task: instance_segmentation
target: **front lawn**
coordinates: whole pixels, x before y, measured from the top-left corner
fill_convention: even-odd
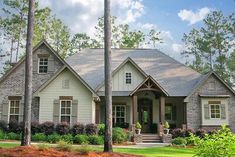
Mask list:
[[[193,149],[191,148],[184,148],[166,147],[152,147],[150,148],[135,148],[137,149],[131,148],[116,148],[115,147],[114,152],[123,153],[133,154],[146,156],[147,157],[192,157],[193,155]],[[17,146],[19,146],[19,144],[11,143],[0,143],[0,147],[7,148],[13,148]],[[100,147],[91,146],[92,149],[97,151],[101,151],[104,149]]]

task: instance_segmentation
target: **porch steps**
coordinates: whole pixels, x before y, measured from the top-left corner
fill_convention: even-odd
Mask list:
[[[161,143],[162,142],[160,136],[157,134],[142,134],[142,142],[145,143]]]

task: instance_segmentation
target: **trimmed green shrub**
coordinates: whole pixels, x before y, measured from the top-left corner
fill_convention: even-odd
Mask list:
[[[40,126],[39,122],[35,121],[36,122],[32,122],[31,125],[31,133],[33,134],[40,133]]]
[[[85,128],[84,124],[79,123],[75,123],[77,124],[74,124],[71,131],[72,131],[73,135],[82,134],[84,134],[85,130]]]
[[[124,129],[117,127],[115,128],[113,128],[113,132],[112,135],[113,133],[112,138],[114,143],[122,143],[128,140],[127,134]]]
[[[39,151],[41,151],[48,150],[50,147],[50,145],[44,143],[42,144],[37,144],[37,147]]]
[[[66,142],[62,140],[60,140],[57,145],[56,148],[57,150],[64,151],[71,151],[72,149],[72,145],[71,144]]]
[[[88,144],[89,143],[88,139],[89,141],[89,137],[86,135],[76,135],[74,138],[74,143],[79,144]]]
[[[2,140],[6,139],[6,135],[4,131],[0,130],[0,140]]]
[[[73,150],[80,153],[83,155],[85,155],[92,151],[93,151],[92,147],[90,147],[90,146],[86,144],[82,144],[81,146]]]
[[[178,146],[186,146],[187,144],[187,143],[186,139],[181,137],[176,137],[178,138],[174,138],[172,141],[172,144]]]
[[[98,124],[97,128],[98,126],[98,135],[104,136],[103,135],[105,134],[105,124]]]
[[[43,133],[37,133],[33,135],[32,136],[32,141],[46,141],[47,138],[45,134]]]
[[[55,133],[52,134],[47,136],[47,142],[52,143],[56,143],[60,141],[61,139],[60,135],[59,135]]]
[[[85,133],[88,135],[96,135],[98,133],[98,129],[96,124],[87,124],[85,128]]]
[[[221,126],[223,127],[216,133],[212,134],[206,134],[204,137],[204,138],[197,137],[193,135],[192,136],[197,139],[196,142],[195,156],[204,157],[230,157],[234,156],[234,150],[235,136],[231,131],[230,129],[225,126]]]
[[[7,131],[8,127],[8,125],[5,121],[1,120],[0,121],[0,130],[5,131]]]
[[[70,134],[65,134],[67,135],[63,135],[61,136],[61,140],[62,140],[68,143],[73,143],[73,136]]]
[[[68,123],[67,122],[63,122],[56,125],[56,132],[61,135],[64,135],[69,133],[70,131],[70,127]]]
[[[54,123],[52,122],[45,122],[41,124],[40,125],[40,129],[41,133],[43,133],[47,135],[53,134],[54,130]]]
[[[89,137],[89,144],[96,145],[100,145],[104,144],[104,140],[102,136],[92,135],[90,136]]]
[[[11,132],[7,134],[7,139],[12,140],[20,140],[21,136],[21,134],[13,133],[15,132]]]

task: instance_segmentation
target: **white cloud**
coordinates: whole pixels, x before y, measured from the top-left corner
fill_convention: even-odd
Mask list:
[[[187,21],[188,21],[190,25],[194,24],[204,19],[206,16],[210,11],[210,9],[206,7],[199,9],[195,12],[194,12],[191,10],[185,10],[187,9],[180,10],[180,13],[179,11],[178,16],[182,19],[180,20]]]
[[[154,24],[150,23],[146,23],[142,25],[141,28],[144,29],[150,30],[151,29],[156,29],[158,27]]]
[[[172,46],[173,51],[178,52],[176,53],[180,53],[184,50],[184,46],[181,44],[173,43]]]
[[[49,6],[56,15],[64,21],[66,25],[68,25],[72,33],[83,32],[85,32],[92,36],[94,33],[94,27],[97,23],[97,18],[103,16],[104,10],[104,0],[49,0],[40,0],[39,3],[41,7]],[[134,22],[140,17],[144,14],[144,5],[142,4],[142,0],[116,0],[111,2],[111,7],[112,15],[117,16],[118,16],[120,21],[127,23],[132,23]]]

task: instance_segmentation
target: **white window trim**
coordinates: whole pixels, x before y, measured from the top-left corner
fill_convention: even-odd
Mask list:
[[[60,106],[59,115],[59,121],[61,124],[61,105],[62,103],[61,102],[64,101],[70,101],[71,102],[70,113],[70,123],[68,124],[71,124],[72,118],[71,120],[72,116],[72,100],[60,100]]]
[[[124,118],[124,123],[126,123],[126,115],[127,117],[126,112],[126,105],[113,105],[113,106],[115,109],[113,119],[114,117],[114,124],[116,124],[116,117],[117,119],[116,114],[116,107],[124,107],[124,113],[125,111]],[[119,116],[119,118],[120,118],[120,117]]]
[[[9,100],[8,103],[8,117],[7,118],[9,123],[10,121],[10,116],[13,115],[18,115],[19,116],[18,119],[18,123],[20,119],[20,105],[21,101],[19,100]],[[19,114],[12,114],[10,113],[11,105],[11,101],[19,101]]]
[[[39,72],[40,63],[40,59],[49,59],[46,57],[39,57],[38,60],[38,68],[37,72],[38,70],[38,74],[47,74],[48,72],[48,69],[49,65],[48,67],[49,60],[46,62],[48,62],[47,65],[47,72],[45,73],[43,73]]]
[[[221,104],[209,104],[209,109],[210,119],[216,119],[221,120]],[[220,118],[212,118],[211,115],[211,106],[213,105],[218,105],[219,107],[219,112]]]
[[[132,84],[132,72],[125,72],[125,84],[129,85]],[[127,83],[127,73],[130,73],[130,83]]]

